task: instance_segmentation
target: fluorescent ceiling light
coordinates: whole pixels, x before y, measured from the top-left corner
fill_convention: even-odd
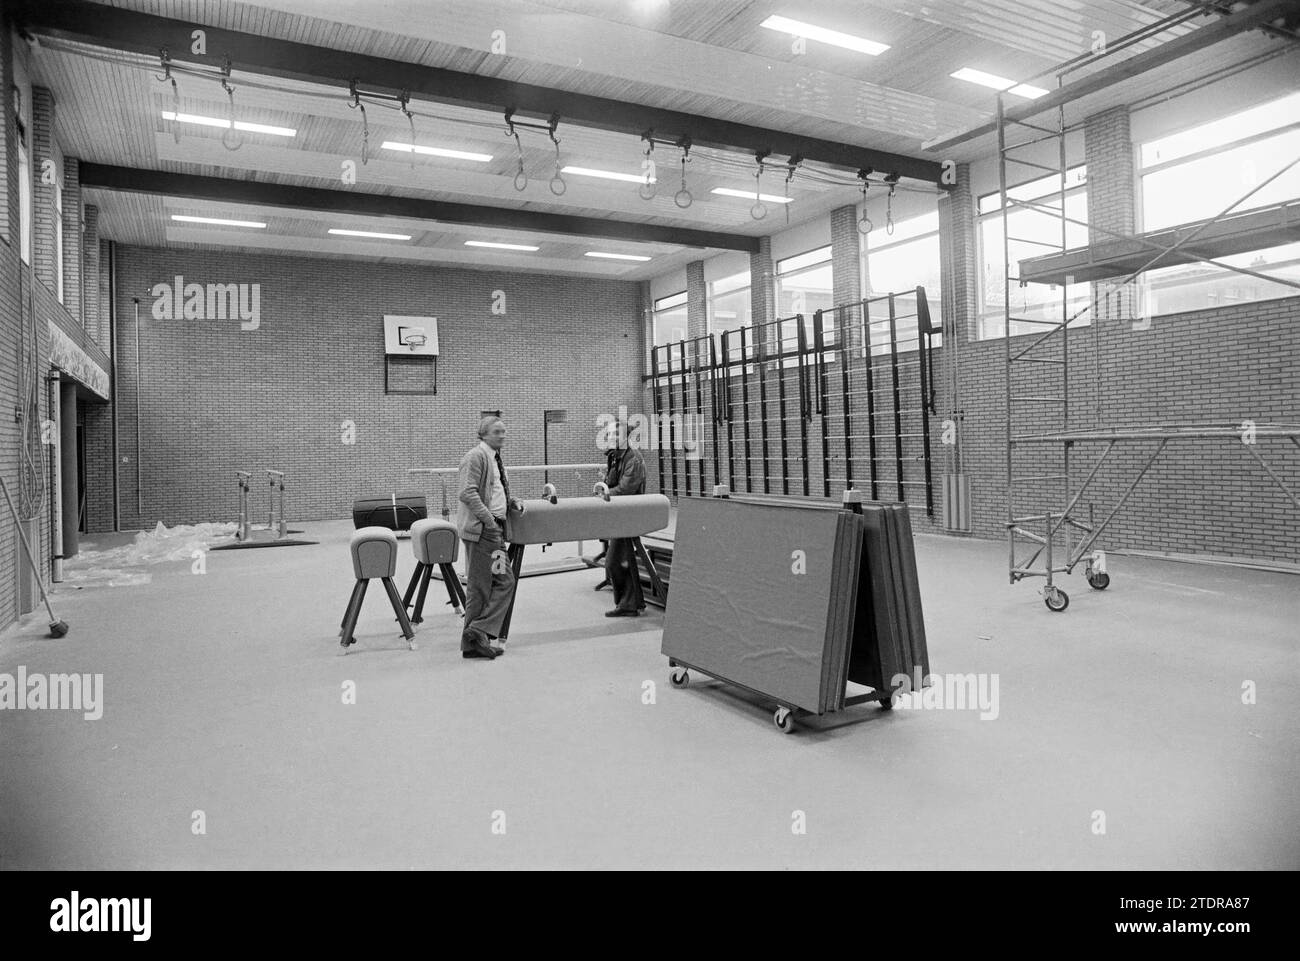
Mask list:
[[[657,182],[655,178],[647,179],[644,174],[633,174],[573,166],[566,166],[561,169],[563,173],[642,184]]]
[[[492,155],[451,149],[425,146],[399,142],[386,141],[381,144],[381,149],[386,149],[452,159],[466,160],[480,162],[488,162],[493,159]]]
[[[230,120],[182,113],[178,114],[170,111],[162,111],[162,118],[166,120],[228,129],[232,126]],[[289,137],[296,136],[296,129],[235,120],[233,129],[246,132],[261,133]]]
[[[1030,99],[1036,99],[1050,93],[1046,89],[1023,83],[1012,86],[1008,92],[1020,96]]]
[[[761,27],[783,32],[875,56],[889,49],[889,45],[813,25],[781,16],[773,15],[762,22]]]
[[[755,192],[731,188],[718,187],[713,189],[710,193],[726,196],[754,200]],[[788,203],[793,202],[793,198],[766,194],[759,194],[757,199],[772,203]]]
[[[186,215],[171,215],[172,220],[181,222],[240,227],[260,229],[266,228],[267,224],[263,222],[258,222],[206,217]]]
[[[1007,92],[1030,99],[1034,99],[1046,95],[1049,91],[1032,85],[1020,83],[1009,79],[970,68],[963,68],[949,75],[953,78],[973,83],[994,89]]]
[[[653,258],[647,256],[593,251],[589,251],[585,253],[586,257],[644,262],[649,261]]]
[[[329,228],[328,233],[335,235],[343,236],[406,241],[411,239],[411,235],[367,231],[336,228]]]
[[[478,241],[466,241],[463,243],[467,246],[509,250],[534,252],[541,249],[537,246],[492,242]]]

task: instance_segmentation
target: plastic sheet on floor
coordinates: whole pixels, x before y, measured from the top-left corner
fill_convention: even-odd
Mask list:
[[[232,540],[238,530],[235,523],[206,523],[194,525],[179,525],[169,528],[160,521],[153,530],[138,532],[131,543],[100,551],[82,551],[65,562],[63,568],[63,583],[75,587],[100,586],[118,587],[145,584],[152,580],[152,573],[146,568],[162,563],[192,560],[196,551],[205,551],[215,544]]]

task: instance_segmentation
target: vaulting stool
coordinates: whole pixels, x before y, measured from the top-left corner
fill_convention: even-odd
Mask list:
[[[356,581],[343,621],[340,633],[340,644],[345,649],[355,643],[354,632],[369,581],[376,578],[381,580],[396,613],[410,650],[417,649],[413,629],[393,581],[396,571],[398,547],[395,533],[387,528],[371,526],[356,530],[351,539],[350,548]]]
[[[415,522],[410,529],[412,546],[417,563],[403,600],[403,605],[410,608],[413,595],[416,599],[411,619],[414,624],[420,624],[427,592],[434,566],[438,566],[449,597],[449,603],[458,615],[463,615],[465,597],[459,577],[453,566],[458,557],[459,535],[455,524],[442,519],[423,519]]]

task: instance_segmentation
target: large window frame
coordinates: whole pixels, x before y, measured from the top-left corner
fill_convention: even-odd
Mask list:
[[[1220,215],[1227,206],[1283,168],[1277,157],[1294,157],[1300,148],[1300,121],[1289,121],[1300,108],[1300,93],[1291,93],[1209,121],[1192,124],[1139,143],[1136,149],[1136,185],[1138,218],[1143,231],[1172,229]],[[1151,269],[1143,275],[1146,310],[1153,314],[1171,314],[1300,296],[1298,289],[1202,262]],[[1300,282],[1300,243],[1267,246],[1214,259],[1267,274],[1280,274],[1292,282]],[[1300,200],[1300,167],[1293,167],[1232,209],[1230,216]],[[1198,185],[1194,191],[1186,189],[1189,182]]]
[[[752,275],[748,269],[710,282],[707,286],[707,327],[710,334],[720,334],[724,331],[750,326],[752,322]],[[724,323],[719,321],[721,311],[733,309],[732,301],[738,301],[742,294],[744,298],[744,307],[735,311],[736,323],[723,316]]]
[[[937,209],[896,222],[892,234],[885,229],[877,228],[868,233],[861,248],[864,300],[879,298],[892,293],[905,295],[919,286],[925,287],[932,323],[941,316],[941,292],[942,248],[940,242],[939,214]],[[926,283],[924,275],[904,276],[904,280],[917,280],[917,283],[892,282],[878,289],[874,282],[881,277],[889,275],[887,271],[873,271],[871,265],[873,254],[889,259],[923,251],[926,259],[933,259],[933,283]],[[902,317],[902,323],[896,327],[900,342],[914,345],[899,348],[899,354],[920,350],[916,316]],[[883,325],[874,325],[870,331],[872,355],[890,354],[890,345]],[[941,337],[936,333],[931,344],[941,346]]]
[[[977,317],[973,340],[996,340],[1004,337],[1005,308],[1001,296],[1006,270],[1002,262],[1002,226],[1003,212],[1000,190],[978,196],[976,214],[976,236],[979,261]],[[1065,178],[1065,215],[1075,222],[1067,224],[1067,247],[1085,246],[1089,243],[1088,182],[1086,164],[1068,166]],[[1021,297],[1026,315],[1042,310],[1043,319],[1060,320],[1061,291],[1059,285],[1029,284],[1013,292],[1013,299]],[[1058,173],[1019,182],[1007,189],[1010,200],[1054,202],[1060,195],[1062,185]],[[1091,325],[1091,284],[1082,282],[1070,286],[1068,306],[1069,316],[1079,315],[1070,325],[1072,329]],[[1046,327],[1034,324],[1013,324],[1009,335],[1042,334]],[[1018,215],[1056,219],[1060,215],[1037,212],[1013,205],[1008,215],[1009,221]],[[1044,247],[1037,254],[1059,253],[1059,248]]]

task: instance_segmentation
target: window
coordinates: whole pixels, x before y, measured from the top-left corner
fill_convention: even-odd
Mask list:
[[[1155,231],[1218,216],[1231,206],[1233,214],[1300,199],[1300,165],[1283,170],[1300,152],[1300,92],[1140,145],[1142,226],[1145,231]],[[1297,289],[1203,262],[1156,269],[1145,274],[1148,310],[1153,313],[1171,313],[1294,296]],[[1300,282],[1300,244],[1292,243],[1215,259],[1291,280]]]
[[[717,280],[709,284],[708,299],[708,321],[710,333],[717,334],[751,324],[751,307],[750,286],[751,278],[749,270]]]
[[[1056,253],[1061,251],[1060,175],[1050,175],[1008,189],[1009,198],[1039,204],[1043,210],[1012,206],[1007,218],[1010,235],[1009,252],[1013,265],[1024,259]],[[1003,239],[1003,217],[1000,193],[985,194],[978,200],[981,271],[980,276],[980,310],[976,340],[1004,337],[1006,274]],[[1067,316],[1080,315],[1069,325],[1073,328],[1090,324],[1090,292],[1088,283],[1071,284],[1063,291],[1060,286],[1034,283],[1021,286],[1013,280],[1010,302],[1011,334],[1044,333],[1050,328],[1040,323],[1016,323],[1016,319],[1059,322]],[[1068,220],[1065,231],[1065,248],[1081,247],[1088,244],[1086,170],[1082,165],[1066,171],[1064,213]]]
[[[667,345],[676,345],[687,337],[687,293],[683,292],[654,300],[653,319],[653,345],[657,347]],[[681,364],[681,354],[680,347],[674,346],[669,349],[670,358],[664,357],[664,352],[657,352],[661,364],[670,359],[673,365]]]
[[[930,313],[937,327],[940,315],[941,269],[940,260],[939,219],[937,211],[895,223],[892,235],[883,229],[873,229],[866,237],[864,261],[865,275],[865,297],[870,298],[892,293],[909,292],[920,286],[925,288]],[[896,298],[896,331],[900,351],[918,349],[915,297]],[[889,331],[886,325],[872,325],[871,335],[873,352],[887,352],[889,348]],[[887,305],[881,304],[881,310],[887,311]]]

